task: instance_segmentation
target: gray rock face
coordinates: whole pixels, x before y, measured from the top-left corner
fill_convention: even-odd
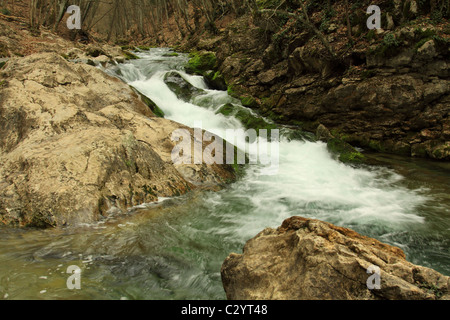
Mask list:
[[[89,65],[70,63],[56,53],[40,53],[21,58],[11,58],[2,73],[5,82],[0,93],[0,215],[0,223],[13,226],[36,226],[40,227],[74,225],[94,222],[114,212],[125,211],[132,206],[154,201],[159,197],[176,196],[197,188],[217,188],[234,179],[234,172],[230,166],[210,165],[174,165],[170,154],[176,145],[171,139],[172,132],[177,129],[191,129],[169,120],[156,117],[128,85]]]
[[[297,300],[314,299],[333,300],[376,300],[380,299],[401,300],[418,299],[423,300],[450,299],[450,278],[431,269],[411,264],[406,259],[402,250],[361,235],[349,229],[335,226],[325,222],[297,217],[288,218],[278,229],[266,229],[247,242],[242,254],[230,254],[223,263],[221,271],[223,284],[228,299],[235,300]]]

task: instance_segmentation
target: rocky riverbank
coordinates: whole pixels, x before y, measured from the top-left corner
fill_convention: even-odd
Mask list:
[[[178,196],[195,189],[207,188],[216,190],[235,179],[235,173],[230,165],[174,165],[170,155],[176,143],[169,138],[175,129],[191,129],[169,120],[155,116],[148,101],[123,82],[107,75],[94,66],[131,58],[121,48],[106,46],[71,46],[69,42],[59,39],[47,48],[23,57],[8,57],[1,68],[0,115],[0,157],[2,164],[0,171],[0,222],[5,225],[42,227],[57,226],[73,226],[83,223],[91,223],[115,214],[125,213],[132,206],[155,201],[160,197]],[[8,48],[15,47],[13,39]]]
[[[365,24],[368,16],[365,11],[369,4],[353,5],[347,25],[344,2],[337,2],[328,7],[325,3],[309,8],[309,19],[323,37],[323,42],[305,21],[305,15],[297,6],[281,1],[274,5],[261,1],[259,11],[245,14],[232,22],[214,36],[201,38],[191,48],[215,52],[217,57],[216,70],[225,79],[229,92],[257,111],[279,123],[293,124],[313,133],[320,124],[329,129],[333,135],[353,145],[368,150],[443,160],[450,160],[450,89],[448,56],[450,48],[449,28],[445,18],[436,23],[416,5],[406,8],[401,7],[401,0],[389,5],[380,0],[382,15],[382,30],[368,30]]]
[[[228,299],[237,300],[317,300],[377,300],[381,299],[396,300],[425,300],[450,299],[450,278],[428,268],[411,264],[406,259],[402,250],[361,235],[351,230],[320,221],[298,217],[293,217],[284,221],[278,229],[266,229],[247,242],[241,254],[230,254],[224,262],[221,271],[223,283]],[[379,281],[375,279],[378,273]]]

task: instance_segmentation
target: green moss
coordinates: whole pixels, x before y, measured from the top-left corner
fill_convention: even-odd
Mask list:
[[[133,162],[131,160],[127,159],[124,160],[125,165],[129,168],[132,168],[133,166]]]
[[[386,57],[392,57],[398,54],[399,50],[401,46],[400,45],[401,43],[396,38],[394,34],[390,33],[387,33],[383,39],[382,43],[377,46],[377,47],[372,53],[379,56]]]
[[[224,77],[222,75],[218,70],[217,72],[215,72],[213,77],[212,80],[214,81]]]
[[[379,152],[385,152],[385,148],[382,145],[380,141],[376,140],[370,140],[368,143],[368,147],[373,150]]]
[[[376,38],[376,33],[374,29],[370,29],[372,30],[369,30],[365,36],[365,37],[369,42]]]
[[[6,61],[2,61],[4,62],[0,62],[0,69],[1,69],[6,65]]]
[[[446,292],[444,292],[435,285],[434,284],[426,283],[421,283],[419,284],[419,288],[420,288],[427,291],[429,293],[433,294],[438,299],[442,297],[442,295]]]
[[[209,70],[209,71],[204,72],[203,76],[207,82],[208,86],[213,89],[224,91],[227,90],[227,85],[225,80],[222,74],[218,71],[214,72],[213,70]]]
[[[185,69],[189,73],[203,75],[207,71],[215,69],[217,60],[215,55],[213,52],[209,52],[201,51],[203,52],[194,51],[189,54],[190,59]]]
[[[225,116],[229,116],[233,114],[236,110],[235,111],[235,106],[230,103],[224,105],[215,113],[218,114],[223,114]]]
[[[7,15],[7,16],[11,15],[11,14],[10,10],[6,8],[2,8],[0,11],[3,15]]]
[[[132,86],[130,86],[140,97],[143,102],[148,106],[157,117],[164,118],[165,116],[164,112],[149,98],[138,90]]]
[[[238,94],[234,85],[228,85],[227,90],[228,95],[235,98],[239,98],[239,94]]]
[[[176,71],[171,71],[164,76],[164,81],[171,91],[175,93],[178,98],[186,102],[188,102],[195,97],[205,92],[201,89],[194,86],[185,79]]]
[[[353,152],[349,153],[344,153],[340,155],[339,160],[344,163],[360,163],[364,162],[365,158],[361,153],[357,152]]]
[[[152,48],[149,46],[140,45],[136,47],[139,48],[137,49],[144,51],[148,51]]]
[[[241,98],[241,102],[243,106],[251,108],[255,108],[258,107],[258,103],[257,102],[253,97],[249,96],[247,97],[243,97]]]
[[[123,54],[126,60],[130,60],[139,59],[139,57],[132,53],[126,50],[122,50],[122,54]]]
[[[136,48],[135,46],[129,45],[124,45],[120,47],[122,48],[120,49],[125,50],[130,50],[134,51]]]
[[[345,163],[349,163],[356,164],[362,163],[365,161],[365,157],[359,152],[349,144],[342,140],[338,138],[332,138],[328,140],[327,145],[328,149],[333,153],[339,155],[338,158],[341,162]]]
[[[426,39],[424,38],[429,38],[436,35],[436,30],[427,28],[428,29],[416,28],[414,31],[415,36],[417,40]]]

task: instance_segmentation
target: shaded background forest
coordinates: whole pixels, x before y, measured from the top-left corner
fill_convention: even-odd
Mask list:
[[[118,44],[128,43],[132,40],[141,42],[146,40],[155,44],[165,43],[168,39],[192,37],[196,33],[206,31],[213,33],[217,32],[217,21],[229,14],[242,14],[256,8],[256,0],[105,0],[0,0],[0,10],[3,15],[22,17],[29,20],[30,27],[35,30],[45,27],[65,36],[68,32],[64,22],[69,16],[66,11],[70,4],[80,6],[82,19],[82,33],[87,33],[101,40],[111,41]],[[71,38],[75,37],[72,31]]]
[[[350,26],[357,17],[355,10],[359,10],[363,15],[367,5],[377,4],[385,8],[400,4],[404,13],[401,20],[408,20],[407,13],[412,6],[417,6],[420,14],[427,14],[436,21],[447,19],[450,15],[450,9],[449,0],[402,0],[394,1],[374,0],[370,1],[360,0],[328,0],[324,1],[318,0],[0,0],[0,12],[4,15],[20,17],[29,21],[30,29],[37,30],[43,27],[54,31],[64,36],[75,38],[77,34],[88,34],[97,40],[104,40],[123,45],[132,42],[146,43],[156,45],[173,45],[178,43],[182,40],[199,37],[206,32],[211,35],[217,33],[233,19],[246,14],[256,15],[266,12],[270,12],[270,16],[264,15],[265,19],[272,20],[281,27],[289,20],[293,18],[302,22],[308,22],[308,15],[319,10],[332,14],[331,9],[334,3],[341,2],[346,12],[344,23]],[[69,5],[77,5],[81,8],[82,22],[82,31],[69,32],[64,24],[68,16],[66,12]],[[351,28],[348,28],[348,36],[352,37]],[[320,24],[315,27],[320,29]]]

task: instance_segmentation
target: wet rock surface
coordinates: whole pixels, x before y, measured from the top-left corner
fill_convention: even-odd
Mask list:
[[[278,229],[266,229],[247,242],[241,254],[230,254],[223,263],[221,271],[223,284],[228,299],[235,300],[313,300],[317,299],[332,300],[377,300],[381,299],[396,300],[424,300],[449,299],[450,278],[428,268],[415,265],[407,261],[401,249],[361,235],[352,230],[316,220],[299,217],[288,218]],[[379,283],[375,278],[378,273]]]

